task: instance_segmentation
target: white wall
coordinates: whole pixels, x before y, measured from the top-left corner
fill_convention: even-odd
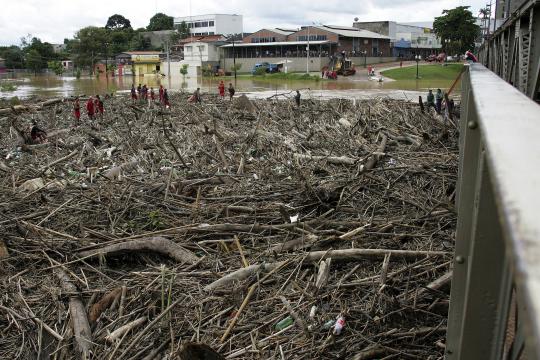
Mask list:
[[[187,77],[195,77],[200,76],[201,70],[200,62],[194,61],[196,62],[187,61],[175,61],[170,63],[171,75],[173,77],[177,77],[182,76],[180,72],[182,65],[187,64],[188,66],[188,72]],[[160,64],[160,72],[166,76],[168,76],[168,66],[166,60]]]
[[[243,34],[243,15],[216,15],[216,34]]]
[[[219,61],[219,53],[217,48],[215,45],[202,42],[192,42],[184,45],[184,59],[188,61],[195,62],[209,62],[207,61],[215,62]]]

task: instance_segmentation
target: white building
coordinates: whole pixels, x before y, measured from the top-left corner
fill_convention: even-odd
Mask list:
[[[195,41],[184,44],[184,60],[181,61],[181,65],[188,64],[188,76],[197,76],[203,73],[203,70],[209,70],[214,72],[220,64],[221,56],[221,49],[218,47],[226,42],[219,40],[214,41],[210,40],[208,41]]]
[[[178,17],[174,19],[174,24],[176,28],[183,22],[185,22],[189,28],[192,35],[208,35],[221,34],[225,35],[232,34],[243,34],[243,16],[234,14],[209,14],[205,15],[198,15],[194,16]]]

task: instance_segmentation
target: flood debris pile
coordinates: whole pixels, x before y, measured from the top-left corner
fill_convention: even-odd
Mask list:
[[[2,113],[2,137],[1,181],[0,322],[0,358],[14,358],[168,359],[435,359],[443,356],[455,218],[453,205],[457,170],[457,134],[454,126],[440,123],[430,114],[421,113],[416,104],[390,100],[350,101],[304,101],[300,109],[288,101],[266,100],[231,102],[208,98],[201,104],[187,104],[185,94],[173,94],[171,110],[148,109],[121,96],[107,100],[104,118],[72,128],[71,104],[66,102]],[[16,129],[27,129],[32,120],[47,131],[48,143],[22,145]]]

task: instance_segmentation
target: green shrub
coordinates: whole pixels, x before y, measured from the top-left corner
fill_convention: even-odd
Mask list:
[[[0,83],[0,90],[4,92],[12,92],[16,90],[17,90],[17,86],[14,84],[7,82],[2,82],[4,83]]]

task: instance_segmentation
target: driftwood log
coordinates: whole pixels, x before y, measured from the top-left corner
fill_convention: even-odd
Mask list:
[[[180,263],[193,264],[197,263],[199,259],[195,254],[170,240],[162,237],[152,237],[150,238],[138,239],[110,245],[102,248],[80,252],[78,256],[85,257],[92,257],[123,252],[153,251],[170,257]]]
[[[93,345],[92,340],[92,333],[86,313],[86,309],[83,303],[76,287],[72,282],[68,274],[63,269],[56,269],[56,276],[60,279],[63,292],[69,297],[69,309],[73,331],[78,351],[81,355],[85,359],[90,357],[91,351]]]

